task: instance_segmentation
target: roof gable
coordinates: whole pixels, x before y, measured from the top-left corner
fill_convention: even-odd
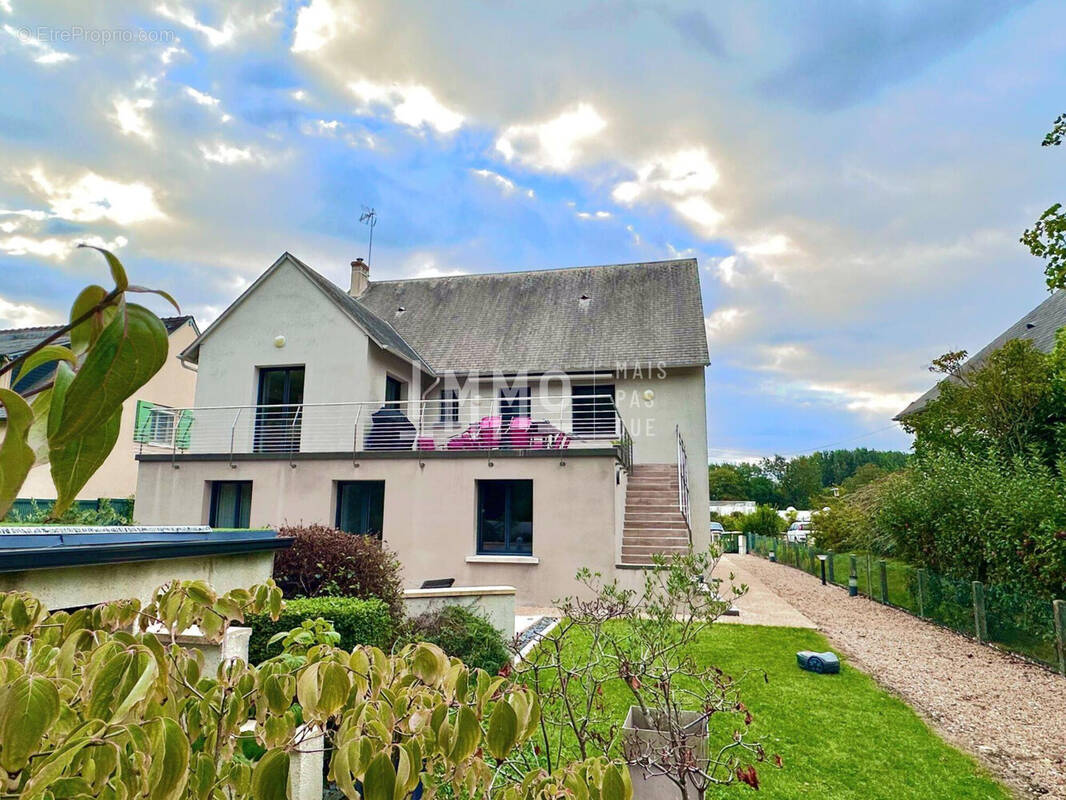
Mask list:
[[[532,271],[468,275],[371,283],[361,302],[409,341],[439,371],[474,372],[535,372],[613,369],[620,365],[706,366],[709,361],[697,262],[692,259]]]
[[[323,276],[286,251],[232,303],[208,327],[205,331],[182,352],[181,358],[194,363],[198,360],[200,344],[213,334],[228,316],[249,297],[273,274],[285,264],[290,264],[313,284],[381,349],[393,353],[430,374],[434,374],[432,369],[415,349],[387,322],[377,317],[374,313]]]
[[[973,369],[981,365],[990,355],[1010,341],[1016,339],[1031,341],[1036,349],[1048,354],[1054,348],[1057,330],[1066,326],[1066,291],[1060,290],[1055,292],[976,353],[965,362],[963,369]],[[898,420],[921,411],[928,403],[939,397],[939,386],[942,381],[938,383],[910,404],[893,419]]]

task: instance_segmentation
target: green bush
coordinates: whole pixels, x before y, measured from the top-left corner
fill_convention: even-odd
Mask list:
[[[400,638],[399,644],[418,642],[430,642],[440,647],[451,656],[459,658],[470,668],[480,668],[491,674],[497,674],[510,660],[510,655],[501,634],[485,619],[460,606],[449,605],[409,620]]]
[[[253,630],[249,646],[249,659],[252,664],[258,664],[279,653],[283,647],[280,642],[268,647],[269,640],[277,633],[300,627],[303,622],[321,617],[331,622],[341,638],[338,646],[349,651],[359,644],[373,645],[387,650],[393,641],[394,629],[388,606],[378,598],[362,599],[343,597],[313,597],[288,600],[277,621],[273,621],[265,614],[248,615],[244,623]]]
[[[770,506],[762,505],[757,507],[755,511],[743,517],[741,529],[743,533],[752,533],[769,536],[776,535],[784,531],[787,526],[786,521]]]
[[[357,535],[321,525],[281,527],[280,535],[294,537],[293,545],[275,554],[273,577],[286,597],[331,597],[378,598],[384,601],[395,624],[399,625],[404,618],[404,609],[401,566],[395,554],[375,536]]]

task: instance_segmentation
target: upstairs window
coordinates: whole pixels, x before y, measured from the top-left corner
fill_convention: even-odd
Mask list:
[[[526,387],[505,389],[500,390],[500,406],[501,416],[505,425],[512,419],[516,417],[530,417],[531,411],[530,388]]]
[[[404,386],[403,382],[387,374],[385,384],[385,406],[398,408],[403,397],[403,390]]]
[[[442,389],[440,393],[440,407],[439,422],[447,424],[458,425],[459,421],[459,398],[457,389]]]
[[[533,525],[533,480],[478,480],[477,485],[477,554],[482,555],[532,555]]]
[[[615,385],[585,385],[572,387],[573,409],[573,432],[575,436],[592,437],[613,437],[617,435],[617,423],[615,405]]]
[[[211,499],[209,517],[209,526],[217,528],[248,528],[250,523],[250,510],[252,487],[252,481],[212,481],[211,486]]]

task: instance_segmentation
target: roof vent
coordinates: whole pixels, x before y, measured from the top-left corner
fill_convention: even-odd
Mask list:
[[[1035,323],[1029,322],[1027,323],[1026,324],[1026,330],[1030,330],[1036,327]]]
[[[579,299],[579,308],[583,310],[587,309],[591,301],[590,296],[586,293],[582,293]]]
[[[396,311],[396,315],[398,316],[403,314],[406,310],[407,309],[403,306],[399,306]]]

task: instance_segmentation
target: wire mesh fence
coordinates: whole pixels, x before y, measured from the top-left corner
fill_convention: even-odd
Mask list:
[[[838,553],[803,542],[789,541],[784,537],[746,534],[746,552],[802,570],[821,579],[824,563],[826,583],[846,588],[853,580],[857,594],[900,609],[982,642],[1016,654],[1066,675],[1066,601],[1032,597],[1000,586],[947,577],[904,562],[867,553]]]

